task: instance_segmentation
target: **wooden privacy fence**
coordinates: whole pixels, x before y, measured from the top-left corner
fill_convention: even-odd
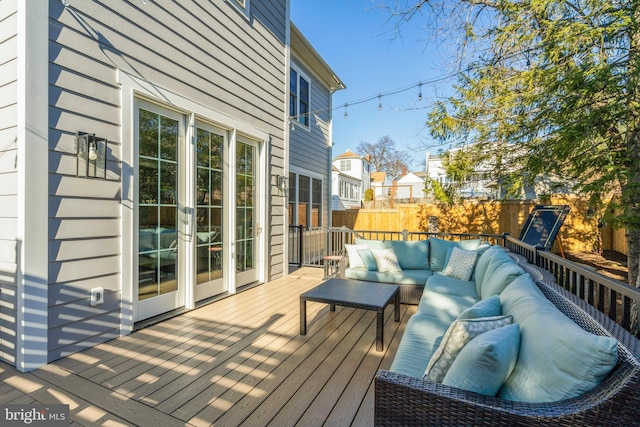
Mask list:
[[[530,212],[535,205],[542,204],[569,205],[571,210],[562,227],[552,251],[558,253],[560,241],[563,250],[587,252],[602,250],[614,250],[623,254],[627,253],[625,230],[616,230],[607,225],[603,225],[598,217],[592,214],[588,201],[583,197],[572,195],[552,195],[550,201],[543,203],[536,200],[514,201],[468,201],[452,206],[436,204],[422,205],[412,204],[398,205],[393,209],[357,209],[342,211],[332,211],[332,227],[345,227],[354,230],[375,230],[384,231],[407,230],[411,232],[429,231],[434,232],[459,233],[496,234],[506,233],[517,238]]]

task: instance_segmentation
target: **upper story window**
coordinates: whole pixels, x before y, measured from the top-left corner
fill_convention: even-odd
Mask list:
[[[291,67],[290,74],[290,116],[305,126],[309,127],[310,85],[309,80],[303,75]]]
[[[251,0],[227,0],[235,6],[243,13],[249,18],[250,2]]]
[[[343,171],[351,171],[351,160],[340,160],[340,170]]]

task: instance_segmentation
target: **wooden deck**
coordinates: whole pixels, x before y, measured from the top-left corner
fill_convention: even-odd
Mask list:
[[[322,269],[302,268],[286,277],[248,290],[52,363],[28,374],[20,373],[10,366],[0,363],[0,403],[61,403],[70,405],[70,414],[74,425],[205,426],[295,426],[373,426],[373,379],[378,369],[389,367],[408,317],[415,312],[416,306],[401,305],[401,323],[393,322],[393,304],[386,309],[384,353],[375,351],[375,312],[339,307],[332,314],[326,304],[308,302],[307,307],[308,335],[299,336],[299,294],[322,282]]]

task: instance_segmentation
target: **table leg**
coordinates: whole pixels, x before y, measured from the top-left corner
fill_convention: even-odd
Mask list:
[[[300,335],[306,335],[307,330],[306,315],[306,300],[301,298],[300,301]]]
[[[377,310],[376,345],[376,351],[383,351],[384,343],[384,308]]]
[[[397,292],[395,297],[394,300],[394,318],[395,322],[399,322],[400,320],[400,299],[399,292]]]
[[[330,304],[330,311],[333,312],[336,310],[336,305],[334,304]]]

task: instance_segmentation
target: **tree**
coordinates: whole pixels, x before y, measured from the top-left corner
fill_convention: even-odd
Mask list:
[[[411,161],[410,157],[407,153],[395,150],[395,142],[388,136],[384,136],[379,139],[377,143],[373,144],[362,141],[357,148],[358,155],[369,156],[369,160],[375,172],[385,172],[391,179],[395,179],[401,176],[403,172],[407,170]]]
[[[459,29],[460,73],[454,96],[435,105],[427,120],[433,136],[443,141],[470,142],[487,148],[484,155],[501,159],[496,164],[506,170],[520,170],[528,181],[541,174],[555,173],[577,182],[577,189],[587,195],[607,213],[618,207],[623,213],[605,220],[627,229],[629,278],[632,285],[640,288],[640,91],[638,66],[640,62],[640,2],[633,0],[526,0],[522,1],[496,0],[418,1],[394,2],[392,12],[399,25],[421,17],[433,27],[444,28],[439,22],[446,22],[448,28]],[[459,23],[451,22],[458,17],[464,20]],[[509,159],[509,167],[505,167],[504,159]]]

